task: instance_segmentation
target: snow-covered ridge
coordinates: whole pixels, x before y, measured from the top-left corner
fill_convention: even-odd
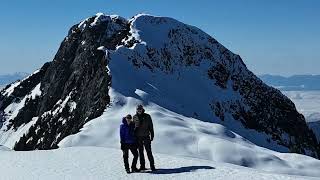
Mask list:
[[[186,117],[163,108],[153,103],[151,103],[145,107],[147,112],[152,116],[155,129],[155,138],[153,142],[153,151],[162,154],[168,154],[178,157],[190,157],[205,160],[209,160],[215,163],[229,163],[274,173],[320,177],[320,171],[318,174],[318,168],[320,168],[320,161],[306,156],[288,153],[280,153],[259,147],[223,126],[215,123],[206,123],[194,118]],[[103,115],[87,123],[77,134],[68,136],[59,143],[59,147],[77,147],[86,146],[105,147],[119,149],[119,127],[122,117],[128,113],[134,114],[136,105],[144,102],[144,98],[148,98],[149,94],[140,90],[136,90],[136,96],[130,97],[126,97],[111,89],[112,104],[110,108],[105,111]]]
[[[287,148],[277,145],[273,142],[269,143],[271,136],[265,135],[257,140],[257,136],[246,130],[239,129],[239,124],[235,125],[234,116],[240,108],[249,112],[254,104],[255,107],[257,103],[263,99],[253,100],[261,95],[254,95],[248,98],[251,104],[244,103],[243,96],[250,96],[256,93],[251,93],[249,88],[248,94],[241,94],[239,90],[235,90],[235,84],[239,83],[237,78],[233,79],[231,77],[239,77],[240,81],[256,81],[257,84],[261,82],[249,72],[240,57],[228,50],[214,39],[204,32],[197,28],[180,22],[174,19],[166,17],[158,17],[145,14],[139,14],[130,19],[130,30],[129,36],[125,39],[124,44],[117,46],[116,50],[103,49],[107,52],[108,61],[119,61],[118,67],[126,67],[128,62],[140,69],[142,73],[126,75],[131,77],[135,77],[139,82],[133,85],[129,91],[134,93],[136,87],[142,88],[144,83],[159,86],[155,88],[166,93],[159,96],[159,92],[150,92],[149,88],[146,91],[154,102],[173,111],[187,116],[196,117],[203,121],[214,122],[221,120],[223,124],[232,129],[242,133],[241,135],[259,145],[265,147],[278,151],[287,152]],[[288,134],[283,133],[280,137],[288,145],[290,140]],[[208,77],[208,70],[214,73],[211,81]],[[154,100],[156,96],[166,97],[166,100]],[[195,92],[197,95],[195,99],[190,98]],[[216,112],[216,117],[212,115],[212,110]],[[170,75],[168,79],[164,78],[166,74]],[[204,96],[198,95],[199,92],[203,92]],[[284,99],[290,100],[284,96],[279,95]],[[119,82],[133,81],[131,80],[123,80]],[[215,84],[219,86],[213,86],[212,80]],[[149,78],[156,76],[160,78]],[[191,87],[193,83],[197,86]],[[174,79],[177,81],[170,81]]]
[[[121,21],[127,21],[126,19],[120,16],[116,15],[107,15],[103,13],[97,13],[94,18],[93,22],[91,22],[89,27],[92,27],[98,25],[100,23],[104,22],[120,20]],[[78,24],[78,29],[79,27],[82,31],[87,27],[88,27],[87,21],[88,23],[89,19],[90,18],[87,18],[83,20]]]
[[[198,158],[218,162],[229,163],[271,172],[278,173],[292,174],[294,172],[301,175],[319,176],[299,168],[306,169],[313,169],[318,162],[317,160],[311,158],[309,162],[304,161],[303,163],[296,164],[297,158],[302,159],[305,157],[293,154],[284,154],[272,151],[258,146],[247,140],[251,139],[256,142],[264,143],[265,146],[284,151],[289,151],[284,147],[282,147],[273,142],[269,143],[266,141],[267,135],[243,128],[240,123],[231,119],[227,119],[222,123],[217,119],[212,119],[212,115],[209,108],[205,110],[204,105],[208,100],[207,94],[211,91],[214,99],[221,100],[228,98],[233,101],[237,98],[241,99],[240,95],[230,90],[222,90],[214,86],[210,86],[210,82],[205,75],[198,76],[207,64],[202,64],[199,69],[189,68],[181,69],[179,76],[174,76],[158,71],[156,76],[146,67],[138,68],[131,65],[128,61],[127,57],[132,57],[129,53],[133,53],[139,45],[133,48],[118,47],[117,51],[109,51],[109,62],[108,69],[110,74],[112,74],[112,86],[109,92],[111,103],[101,116],[88,122],[78,133],[67,137],[59,143],[59,147],[91,146],[119,148],[119,127],[122,117],[128,113],[135,114],[135,109],[137,104],[145,104],[146,112],[151,114],[154,123],[155,131],[155,139],[153,143],[153,149],[155,152],[179,156]],[[190,88],[190,81],[199,83],[197,87]],[[248,137],[247,139],[241,136],[236,132],[240,132]],[[196,94],[193,92],[202,92]]]

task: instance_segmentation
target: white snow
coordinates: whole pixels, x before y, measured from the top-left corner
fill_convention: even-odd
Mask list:
[[[15,87],[16,88],[20,83],[20,81],[17,81],[15,82],[11,84],[10,84],[9,88],[7,88],[3,94],[5,96],[10,96],[13,92]]]
[[[225,112],[225,121],[221,122],[212,113],[209,103],[222,102],[228,103],[232,101],[241,100],[240,94],[230,89],[231,82],[227,83],[228,89],[222,89],[214,86],[212,81],[207,78],[207,68],[215,63],[207,59],[199,62],[199,68],[181,66],[179,50],[185,45],[200,48],[195,51],[209,48],[214,52],[213,56],[219,59],[224,47],[215,42],[211,47],[206,47],[209,37],[199,29],[184,24],[170,18],[155,18],[144,14],[140,14],[131,19],[131,35],[127,41],[134,39],[140,42],[129,48],[118,46],[115,51],[110,51],[102,46],[97,49],[107,51],[110,62],[107,67],[112,76],[112,88],[108,91],[111,98],[111,104],[101,116],[86,123],[79,133],[64,138],[59,144],[60,149],[49,151],[17,152],[8,152],[4,151],[0,153],[0,162],[5,162],[0,170],[1,179],[121,179],[125,178],[136,179],[259,179],[312,179],[311,177],[320,177],[320,161],[310,157],[296,154],[276,152],[268,149],[274,149],[281,152],[288,152],[288,149],[273,142],[266,141],[269,136],[255,131],[245,129],[240,122],[233,120],[230,113]],[[129,113],[134,114],[137,104],[144,104],[147,113],[152,116],[155,129],[155,137],[153,144],[157,167],[161,169],[157,174],[144,173],[126,175],[123,168],[121,151],[119,151],[119,127],[122,117]],[[141,60],[136,63],[151,63],[150,58],[146,57],[147,47],[157,49],[171,49],[169,53],[173,60],[172,71],[170,75],[165,72],[157,70],[151,70],[144,66],[139,69],[128,62],[135,58]],[[31,122],[22,126],[16,131],[12,130],[0,132],[0,143],[12,148],[15,142],[38,120],[34,117]],[[44,114],[61,112],[67,104],[72,112],[77,106],[76,102],[70,101],[70,95],[58,101],[55,111],[49,111]],[[23,98],[19,103],[11,104],[5,112],[13,119],[24,104]],[[172,30],[191,35],[185,37],[176,43],[170,44],[168,34]],[[108,16],[98,13],[91,27],[100,22],[121,17],[115,16]],[[32,92],[28,97],[34,97],[41,94],[40,83]],[[163,58],[161,52],[152,59],[155,63]],[[231,62],[222,60],[228,66],[241,66],[241,64],[227,64]],[[121,27],[108,27],[108,31],[112,32]],[[82,30],[86,24],[84,19],[79,25]],[[193,59],[201,59],[196,52]],[[300,99],[304,96],[299,94],[295,99]],[[158,36],[153,36],[156,28]],[[67,120],[61,118],[62,124]],[[197,86],[191,87],[195,81]]]
[[[31,126],[35,124],[38,119],[37,117],[33,117],[31,121],[26,124],[21,125],[17,130],[15,130],[12,128],[6,131],[0,131],[0,144],[5,146],[11,149],[13,148],[15,144],[23,135],[27,133]]]
[[[258,169],[275,173],[296,174],[314,176],[320,177],[320,173],[318,170],[320,167],[320,161],[307,156],[292,154],[280,153],[256,146],[242,137],[219,124],[203,122],[198,120],[180,115],[158,106],[154,104],[149,104],[145,109],[153,118],[155,128],[155,139],[153,143],[153,148],[155,152],[173,155],[175,156],[192,157],[209,160],[216,162],[226,162],[234,164]],[[86,123],[79,133],[67,137],[59,143],[59,147],[82,146],[94,146],[118,148],[119,144],[119,126],[121,121],[121,117],[129,113],[134,113],[135,107],[140,101],[132,97],[124,97],[111,89],[110,92],[112,98],[112,107],[107,109],[105,113],[100,117]]]
[[[10,120],[15,118],[18,114],[20,110],[25,104],[26,99],[29,98],[35,99],[36,96],[40,96],[41,95],[41,91],[40,89],[41,83],[39,83],[31,92],[29,95],[27,95],[18,102],[14,102],[7,107],[6,108],[4,111],[7,115],[7,120]]]
[[[72,101],[73,102],[69,102],[69,101],[71,97],[71,95],[73,92],[71,91],[67,97],[63,100],[61,99],[57,102],[55,106],[56,106],[56,110],[55,108],[52,112],[50,111],[47,113],[52,114],[54,115],[59,112],[60,114],[64,108],[68,104],[69,107],[71,107],[70,111],[73,111],[76,106],[76,103]]]
[[[133,180],[154,179],[158,180],[179,179],[183,180],[188,179],[204,179],[227,180],[246,180],[250,179],[265,180],[305,180],[318,179],[313,177],[274,174],[234,165],[214,162],[204,160],[185,157],[178,157],[161,154],[155,154],[155,159],[158,171],[151,173],[150,171],[139,173],[126,174],[124,170],[121,151],[116,149],[93,147],[73,147],[47,151],[28,151],[24,152],[20,151],[16,152],[12,151],[1,151],[0,154],[1,170],[0,168],[1,179],[23,180],[26,179],[38,179],[55,180],[59,179],[70,180],[94,180],[117,179],[131,179]]]
[[[103,46],[101,46],[97,48],[97,50],[106,51],[108,49]]]
[[[87,22],[89,18],[87,18],[85,19],[79,23],[78,28],[81,28],[79,29],[84,30],[86,26],[86,20]],[[68,38],[67,36],[66,38]]]
[[[15,88],[20,85],[21,82],[27,79],[33,75],[39,72],[40,71],[39,69],[35,71],[34,72],[23,79],[21,80],[19,80],[11,84],[10,84],[9,88],[7,88],[3,94],[5,96],[9,96],[13,93],[14,89]]]
[[[89,25],[91,26],[95,26],[97,23],[105,21],[111,21],[111,17],[109,16],[104,15],[104,13],[97,13],[95,18],[94,21]]]
[[[11,149],[2,145],[0,145],[0,152],[5,151],[13,151]]]
[[[32,91],[21,100],[18,102],[14,102],[7,107],[4,111],[6,115],[6,120],[0,129],[0,144],[3,145],[7,146],[8,148],[12,148],[15,144],[29,129],[37,120],[38,118],[36,117],[32,118],[32,119],[29,123],[21,125],[17,130],[14,130],[12,126],[10,129],[6,129],[12,119],[14,119],[18,114],[21,108],[23,108],[27,99],[29,98],[33,99],[37,96],[41,96],[41,92],[40,88],[41,84],[40,82]]]
[[[31,97],[33,99],[37,98],[35,97],[37,96],[41,96],[41,91],[40,86],[41,88],[41,83],[39,83],[31,92],[30,98]]]
[[[214,89],[214,86],[210,86],[205,76],[195,76],[200,72],[194,72],[197,70],[187,68],[180,72],[180,78],[162,74],[158,76],[154,76],[148,69],[144,68],[137,70],[127,62],[123,55],[117,54],[111,54],[111,59],[108,67],[112,75],[112,87],[109,92],[111,99],[111,106],[107,108],[103,115],[86,123],[79,133],[67,137],[59,143],[59,147],[82,146],[96,146],[117,148],[119,144],[119,127],[122,117],[129,113],[134,114],[136,105],[141,103],[146,105],[146,110],[153,118],[155,129],[155,138],[153,146],[155,152],[168,154],[176,156],[192,157],[210,160],[216,162],[225,162],[268,171],[275,173],[295,174],[315,176],[320,176],[319,167],[319,161],[312,158],[300,155],[290,154],[283,154],[266,149],[255,145],[239,135],[230,130],[225,126],[215,123],[215,119],[210,119],[212,116],[208,107],[203,106],[204,102],[208,102],[207,96],[208,92],[218,92],[216,99],[225,98],[237,98],[238,95],[230,91],[224,90]],[[241,125],[233,121],[229,123],[227,118],[228,127],[233,126],[239,131],[251,135],[252,139],[259,140],[259,134],[253,131],[241,129]],[[192,81],[198,82],[199,87],[194,87],[192,92],[189,87]],[[201,119],[192,118],[195,111]],[[195,96],[194,92],[199,92],[196,99],[191,97]],[[212,123],[200,121],[206,119]],[[286,160],[289,156],[290,160]]]
[[[69,111],[71,112],[75,110],[77,106],[77,103],[73,101],[72,101],[68,103],[69,108],[70,107]]]
[[[79,133],[67,137],[59,143],[59,147],[92,146],[119,148],[119,127],[122,117],[129,113],[134,114],[136,104],[144,104],[147,112],[152,116],[155,128],[155,139],[153,143],[154,152],[183,157],[191,157],[203,159],[218,163],[229,163],[275,173],[290,174],[295,174],[320,177],[320,161],[307,156],[292,154],[281,153],[257,146],[262,146],[282,152],[288,152],[288,149],[273,142],[267,142],[268,135],[245,129],[240,122],[234,121],[230,114],[226,112],[224,122],[219,121],[212,113],[209,104],[220,101],[224,102],[240,100],[241,96],[231,88],[223,89],[214,86],[212,81],[207,78],[207,68],[213,62],[204,60],[200,62],[198,68],[171,65],[175,70],[169,74],[154,68],[153,72],[143,65],[138,69],[130,63],[131,59],[138,59],[147,63],[151,63],[146,56],[146,44],[150,48],[162,48],[169,45],[166,36],[171,28],[177,28],[185,32],[185,25],[178,22],[170,22],[174,27],[169,27],[161,21],[176,21],[171,19],[160,18],[156,21],[145,14],[131,19],[133,37],[141,42],[130,48],[122,46],[117,47],[115,51],[110,51],[108,68],[112,76],[112,84],[109,93],[111,100],[111,105],[107,107],[103,115],[86,123]],[[187,26],[195,37],[186,37],[181,43],[189,44],[196,47],[201,47],[205,44],[207,36],[191,26]],[[157,36],[148,36],[152,28],[157,29]],[[181,52],[174,49],[183,48],[178,44],[169,52]],[[176,59],[182,54],[172,54]],[[197,86],[191,87],[195,81]],[[177,59],[174,63],[181,63]],[[162,55],[155,57],[161,59]],[[193,39],[199,39],[196,43]],[[223,47],[216,45],[218,49]]]
[[[17,102],[14,102],[8,106],[6,108],[4,111],[7,115],[7,119],[14,119],[18,114],[21,108],[23,108],[25,104],[25,102],[27,98],[27,97],[26,95],[23,99]]]

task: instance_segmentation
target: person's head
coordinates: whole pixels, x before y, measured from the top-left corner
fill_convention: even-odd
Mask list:
[[[125,118],[126,118],[127,123],[130,124],[132,121],[132,117],[129,113]]]
[[[137,114],[141,114],[145,112],[144,111],[143,105],[139,104],[141,105],[138,105],[136,110],[137,112]]]

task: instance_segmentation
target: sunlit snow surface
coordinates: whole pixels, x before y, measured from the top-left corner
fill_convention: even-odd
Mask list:
[[[103,115],[86,123],[79,133],[67,137],[59,143],[59,147],[92,146],[119,148],[119,127],[122,117],[129,113],[134,114],[137,104],[144,104],[147,113],[152,116],[155,128],[155,138],[153,144],[154,152],[183,157],[192,157],[222,163],[229,163],[275,173],[296,174],[320,177],[320,161],[303,155],[280,153],[260,147],[250,142],[260,143],[266,147],[285,152],[285,148],[273,143],[267,144],[265,134],[243,128],[240,122],[235,121],[227,115],[224,122],[218,121],[214,117],[208,105],[210,100],[206,94],[211,94],[213,99],[233,100],[242,97],[236,92],[229,90],[223,90],[215,86],[210,85],[211,81],[206,77],[205,70],[209,62],[202,62],[198,68],[180,68],[179,73],[168,75],[160,71],[152,74],[146,66],[138,69],[130,64],[128,57],[135,56],[137,52],[145,52],[145,42],[150,46],[159,46],[158,42],[165,41],[165,37],[161,37],[162,33],[170,28],[159,25],[159,37],[148,36],[149,25],[141,23],[141,19],[148,21],[149,18],[139,14],[140,21],[134,19],[132,35],[143,43],[128,48],[120,46],[114,51],[106,50],[109,58],[108,68],[112,76],[112,87],[109,92],[111,103],[106,109]],[[195,81],[198,86],[189,88]],[[139,26],[143,26],[144,32],[139,31]],[[177,25],[175,21],[169,24]]]
[[[312,177],[288,175],[273,174],[230,164],[214,162],[186,157],[179,157],[155,153],[154,155],[158,171],[151,173],[150,171],[139,173],[127,174],[124,170],[121,151],[117,149],[93,147],[73,147],[71,148],[63,148],[55,150],[44,151],[27,151],[23,152],[5,151],[0,150],[0,160],[1,164],[0,175],[0,179],[9,180],[36,180],[40,179],[53,180],[90,180],[123,179],[131,179],[136,180],[147,179],[145,180],[154,179],[166,180],[171,179],[179,179],[183,180],[190,179],[203,179],[226,180],[247,180],[251,179],[262,180],[300,180],[317,179]]]
[[[281,153],[260,147],[250,142],[279,151],[287,152],[287,149],[276,144],[266,142],[266,135],[255,131],[245,129],[240,122],[233,120],[227,112],[224,123],[215,118],[208,104],[213,100],[235,100],[241,98],[238,93],[230,89],[224,90],[212,85],[206,74],[209,61],[200,62],[199,68],[180,68],[176,73],[169,76],[162,72],[151,73],[149,69],[145,67],[138,69],[127,62],[133,56],[144,58],[139,52],[147,51],[145,45],[158,47],[157,42],[167,40],[164,35],[171,27],[163,27],[159,24],[157,36],[149,36],[151,27],[136,19],[150,21],[150,17],[143,15],[138,15],[133,20],[131,29],[132,37],[141,42],[129,48],[120,45],[113,52],[101,46],[98,50],[105,50],[109,60],[108,68],[112,77],[112,85],[109,91],[111,102],[101,116],[86,123],[79,133],[67,137],[59,143],[60,149],[49,151],[17,152],[9,152],[5,151],[0,153],[0,162],[4,162],[0,170],[1,179],[71,179],[121,179],[125,178],[136,179],[272,179],[306,179],[310,177],[302,177],[283,175],[277,173],[285,174],[320,177],[320,161],[307,156],[289,153]],[[144,104],[147,113],[152,116],[155,129],[155,137],[152,148],[155,153],[156,165],[161,170],[156,174],[143,173],[126,175],[122,164],[122,156],[119,150],[119,127],[122,117],[129,113],[134,114],[137,104]],[[20,131],[12,136],[10,130],[4,133],[12,139],[0,139],[7,147],[13,147],[14,142],[18,140],[37,119],[33,119],[30,123],[21,126]],[[196,43],[200,46],[207,38],[201,36],[199,42],[189,41],[195,38],[186,38],[184,43]],[[62,110],[68,98],[58,101],[59,106],[56,111]],[[170,24],[183,29],[182,25],[171,19],[159,19],[161,20],[174,21]],[[12,108],[11,117],[20,108],[19,104]],[[91,26],[100,21],[109,19],[97,18]],[[71,111],[78,106],[71,102]],[[195,33],[191,36],[199,36],[203,33]],[[144,31],[139,31],[139,26],[143,26]],[[212,99],[208,99],[208,94],[212,95]],[[196,28],[188,27],[196,32]],[[78,25],[83,28],[84,23]],[[193,84],[198,86],[190,88]],[[172,54],[173,57],[180,54]],[[171,48],[179,48],[175,46]]]

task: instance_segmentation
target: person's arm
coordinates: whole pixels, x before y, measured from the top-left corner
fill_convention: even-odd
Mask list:
[[[154,138],[154,129],[152,119],[150,115],[149,116],[150,121],[149,126],[149,128],[151,140],[152,142]]]
[[[123,125],[120,125],[120,143],[122,144],[124,140],[124,129]]]
[[[133,116],[134,128],[134,133],[136,136],[137,129],[139,126],[139,120],[137,116]]]

